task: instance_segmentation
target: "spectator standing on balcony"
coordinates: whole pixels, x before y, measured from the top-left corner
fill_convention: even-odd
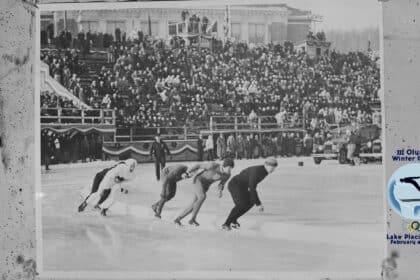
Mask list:
[[[166,163],[166,154],[170,155],[170,151],[165,142],[162,141],[160,136],[159,134],[155,136],[155,140],[152,145],[150,153],[150,155],[151,159],[154,155],[156,177],[159,182],[160,179],[160,171],[165,167]]]
[[[314,144],[319,145],[323,145],[323,139],[322,135],[318,132],[316,132],[314,136]]]
[[[90,162],[95,161],[96,161],[96,141],[95,136],[93,133],[89,138],[89,156]]]
[[[313,139],[309,132],[306,132],[306,133],[303,139],[304,150],[304,154],[307,156],[310,156],[312,152],[313,148]]]
[[[50,164],[51,158],[53,155],[53,149],[54,151],[52,140],[50,136],[50,132],[45,132],[44,130],[41,135],[42,151],[41,149],[42,153],[43,161],[45,166],[45,170],[50,170],[49,166]]]
[[[217,151],[217,155],[219,159],[224,159],[226,155],[226,144],[225,139],[223,133],[220,133],[220,134],[217,140],[216,145]]]
[[[244,146],[246,155],[246,159],[251,159],[252,157],[252,142],[251,144],[252,135],[247,135],[247,136],[244,142]]]
[[[256,129],[258,126],[258,116],[255,111],[256,110],[251,110],[251,112],[248,117],[248,121],[251,126],[251,128]]]
[[[199,136],[197,142],[197,151],[198,161],[203,161],[203,152],[204,146],[202,134],[199,134]]]
[[[53,67],[52,69],[53,75],[55,80],[61,84],[62,84],[62,67],[59,63],[58,61]]]
[[[282,128],[284,127],[284,125],[286,118],[286,114],[287,114],[286,110],[282,107],[279,112],[275,115],[275,118],[279,127]]]
[[[349,161],[351,165],[355,165],[354,156],[354,154],[356,149],[357,139],[358,141],[357,136],[353,131],[349,130],[347,132],[348,139],[347,146],[347,158]]]
[[[290,133],[288,139],[288,154],[289,156],[293,156],[296,155],[296,140],[295,135],[294,133]]]
[[[281,141],[282,150],[282,154],[281,155],[285,157],[287,157],[289,153],[289,138],[287,133],[283,133]]]
[[[211,135],[210,134],[207,138],[205,145],[205,150],[207,153],[207,160],[212,161],[214,160],[214,145],[213,136]]]
[[[81,87],[78,94],[78,98],[82,101],[80,102],[86,103],[87,101],[86,95],[84,87]]]
[[[236,154],[237,144],[235,138],[233,134],[232,134],[228,137],[227,142],[227,156],[233,158],[237,157],[236,156]]]
[[[242,135],[243,134],[239,134],[237,138],[237,159],[242,159],[244,157],[245,151],[245,141]]]
[[[252,139],[251,145],[252,147],[252,158],[257,158],[261,157],[262,153],[262,147],[258,134],[255,134],[253,138]]]
[[[86,135],[85,136],[84,134],[83,139],[81,142],[81,156],[82,162],[86,162],[89,154],[89,142]]]

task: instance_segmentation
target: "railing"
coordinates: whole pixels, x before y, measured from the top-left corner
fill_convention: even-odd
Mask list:
[[[303,128],[303,123],[302,118],[298,118],[292,121],[288,120],[283,122],[279,124],[274,116],[260,116],[250,120],[248,116],[210,116],[210,131],[227,130],[243,130],[247,129],[256,130],[272,129],[283,128],[296,128],[300,129]]]
[[[130,128],[117,128],[114,142],[125,142],[148,141],[153,140],[156,135],[160,134],[163,139],[168,140],[181,140],[196,139],[202,130],[207,130],[210,128],[206,126],[199,126],[189,127],[186,126],[182,127],[161,127],[139,128],[134,127]]]
[[[98,109],[80,109],[54,108],[41,108],[41,124],[97,124],[116,125],[116,115],[114,110]]]

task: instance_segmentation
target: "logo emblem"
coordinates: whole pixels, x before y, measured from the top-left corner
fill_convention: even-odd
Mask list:
[[[420,164],[409,164],[399,168],[392,176],[389,181],[388,186],[388,200],[393,210],[397,213],[404,218],[411,220],[420,220]]]

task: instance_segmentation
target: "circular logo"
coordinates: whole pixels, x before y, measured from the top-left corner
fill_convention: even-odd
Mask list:
[[[420,220],[420,164],[409,164],[403,166],[396,170],[390,179],[388,185],[388,192],[387,194],[389,203],[394,211],[404,218],[412,220]]]

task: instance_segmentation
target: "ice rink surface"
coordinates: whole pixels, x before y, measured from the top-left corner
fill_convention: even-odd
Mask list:
[[[136,168],[137,178],[126,185],[130,193],[117,195],[117,204],[108,211],[109,217],[101,217],[99,211],[88,208],[80,214],[76,210],[82,199],[82,190],[91,186],[95,173],[113,164],[110,162],[101,162],[52,166],[52,171],[42,171],[42,192],[38,194],[42,207],[43,271],[256,271],[311,272],[341,272],[347,275],[368,275],[374,279],[379,275],[380,265],[384,252],[382,165],[373,164],[356,166],[340,165],[336,161],[324,162],[316,166],[310,158],[279,158],[279,167],[259,185],[258,191],[266,212],[260,213],[254,208],[239,220],[242,229],[228,232],[221,231],[220,227],[234,204],[226,188],[222,198],[218,198],[215,184],[210,188],[207,198],[198,217],[201,226],[196,228],[191,226],[177,227],[172,223],[173,217],[191,201],[190,193],[191,179],[179,183],[176,197],[164,207],[162,220],[154,219],[150,207],[159,197],[161,186],[155,179],[153,164],[141,164]],[[236,161],[234,174],[249,166],[264,163],[262,159]],[[304,167],[298,167],[298,161],[304,161]],[[188,216],[183,222],[187,224]]]

